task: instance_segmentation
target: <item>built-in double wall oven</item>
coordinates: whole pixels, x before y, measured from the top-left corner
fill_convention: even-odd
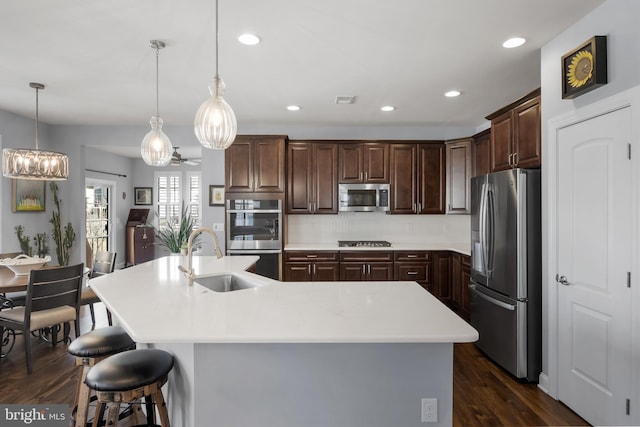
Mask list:
[[[282,200],[231,199],[226,201],[226,249],[228,255],[246,255],[255,254],[261,258],[256,265],[256,273],[268,277],[280,280],[281,276],[282,234]]]

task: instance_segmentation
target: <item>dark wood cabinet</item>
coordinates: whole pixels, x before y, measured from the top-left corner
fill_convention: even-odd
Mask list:
[[[285,251],[284,275],[285,281],[335,281],[339,280],[339,271],[338,252],[328,251]]]
[[[126,263],[127,266],[135,265],[155,259],[155,228],[148,226],[127,226],[126,231],[125,253]]]
[[[389,144],[380,142],[358,143],[345,143],[338,144],[339,148],[339,183],[389,183]]]
[[[394,254],[394,280],[403,281],[416,281],[425,289],[434,294],[432,278],[432,265],[430,252],[424,251],[396,251]]]
[[[338,159],[336,143],[295,141],[287,143],[287,213],[300,214],[323,213],[334,214],[338,212],[337,181]]]
[[[491,130],[487,128],[487,130],[477,134],[472,137],[473,143],[473,165],[472,176],[478,176],[490,173],[491,171],[491,149],[490,145],[491,139]]]
[[[249,136],[237,136],[233,144],[225,150],[225,189],[226,193],[246,192],[267,193],[277,193],[284,192],[285,186],[285,146],[286,136]]]
[[[454,310],[463,318],[469,322],[470,317],[470,292],[468,286],[470,279],[470,257],[462,254],[453,252],[451,255],[451,288],[452,292],[451,305]]]
[[[486,118],[491,121],[490,154],[492,171],[496,171],[519,167],[524,168],[535,168],[541,166],[541,127],[540,88],[504,108],[493,113]]]
[[[472,139],[470,138],[446,141],[446,214],[466,214],[470,213],[470,183],[472,163]]]
[[[433,281],[434,295],[439,298],[440,301],[446,304],[450,304],[451,300],[450,266],[451,252],[447,251],[432,251],[433,265]]]
[[[381,251],[346,251],[340,253],[340,281],[387,281],[394,280],[393,252]]]
[[[417,143],[398,143],[390,144],[390,168],[391,200],[390,213],[397,214],[409,214],[413,213],[426,214],[445,214],[445,146],[443,142],[439,142]]]

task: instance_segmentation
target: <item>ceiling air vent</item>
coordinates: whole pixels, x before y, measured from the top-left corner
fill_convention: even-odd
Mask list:
[[[335,103],[340,105],[343,104],[354,104],[356,100],[356,97],[354,96],[337,96],[335,102]]]

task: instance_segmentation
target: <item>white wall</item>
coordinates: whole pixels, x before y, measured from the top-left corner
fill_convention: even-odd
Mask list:
[[[556,147],[550,145],[549,128],[549,120],[565,115],[629,89],[640,85],[640,28],[637,19],[640,14],[640,2],[633,0],[609,0],[552,40],[541,49],[542,125],[542,153],[555,153]],[[608,84],[572,100],[563,100],[561,96],[561,57],[595,35],[606,35],[608,39],[607,47],[608,67]],[[556,332],[556,317],[554,299],[556,284],[552,279],[555,274],[551,267],[555,263],[544,255],[543,260],[543,296],[545,303],[543,307],[543,373],[540,384],[553,396],[557,396],[555,343],[558,338]],[[547,253],[551,253],[549,234],[553,232],[555,225],[554,218],[549,214],[552,190],[555,183],[548,180],[551,165],[543,159],[542,178],[542,204],[543,250]],[[636,330],[640,327],[637,320],[632,330]],[[637,308],[637,291],[633,307]]]

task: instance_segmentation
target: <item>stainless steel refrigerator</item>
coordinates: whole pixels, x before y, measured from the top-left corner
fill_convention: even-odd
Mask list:
[[[479,331],[479,340],[475,343],[486,355],[515,376],[537,383],[541,367],[541,238],[540,170],[513,169],[471,178],[471,281],[469,285],[471,292],[471,325]]]

